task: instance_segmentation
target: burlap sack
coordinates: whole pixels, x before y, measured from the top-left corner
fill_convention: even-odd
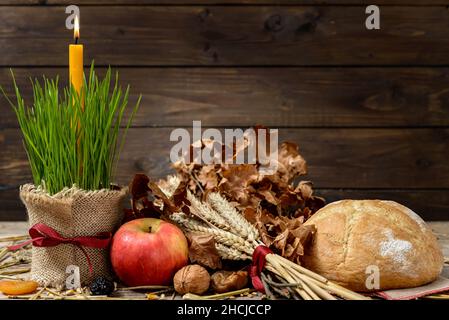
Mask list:
[[[97,191],[86,191],[75,188],[66,189],[52,196],[32,184],[27,184],[20,187],[20,196],[27,209],[30,227],[38,223],[43,223],[54,229],[64,237],[87,236],[94,236],[101,232],[114,232],[123,218],[122,204],[127,193],[127,189],[115,191],[105,189]],[[93,271],[90,275],[89,266],[86,257],[80,248],[71,244],[60,244],[53,247],[32,247],[31,278],[43,285],[56,287],[65,286],[67,276],[66,269],[69,265],[79,266],[80,270],[81,284],[86,285],[99,276],[111,277],[108,248],[102,249],[84,247],[92,263]]]

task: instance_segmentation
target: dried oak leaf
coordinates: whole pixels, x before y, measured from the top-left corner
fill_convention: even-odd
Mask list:
[[[306,199],[312,198],[313,194],[312,183],[309,181],[301,181],[297,186],[294,191],[301,194],[303,198],[304,199],[308,200]]]
[[[187,237],[189,241],[189,257],[191,262],[194,263],[195,262],[205,267],[208,267],[212,269],[217,269],[222,268],[221,259],[215,246],[215,241],[213,235],[207,235],[196,233],[188,233]]]
[[[177,172],[181,180],[185,182],[186,183],[188,188],[193,194],[197,195],[197,193],[201,191],[198,185],[199,182],[197,182],[196,178],[193,177],[196,176],[196,171],[197,171],[203,166],[193,163],[187,163],[184,161],[180,160],[176,162],[171,166],[177,171]]]
[[[305,202],[304,207],[309,209],[310,210],[310,214],[308,215],[304,214],[304,215],[306,219],[312,214],[320,209],[325,206],[326,202],[324,198],[316,196],[313,195],[312,183],[309,181],[301,181],[298,185],[295,190],[295,192],[300,192]]]
[[[250,207],[246,208],[243,211],[243,215],[245,219],[251,223],[251,224],[256,225],[257,221],[257,211],[253,208],[248,208]]]
[[[303,224],[304,218],[291,218],[284,216],[274,216],[266,210],[259,210],[257,211],[251,208],[248,208],[243,212],[246,219],[256,226],[259,232],[261,239],[265,245],[289,260],[300,263],[301,258],[304,254],[307,247],[310,243],[310,241],[315,232],[315,226],[304,226]]]
[[[292,181],[296,176],[307,174],[307,169],[306,162],[303,157],[299,153],[299,148],[297,144],[290,142],[283,142],[280,146],[278,152],[278,163],[277,174],[283,181],[288,183]]]
[[[200,183],[205,190],[210,190],[217,187],[218,185],[219,178],[218,174],[219,168],[215,165],[205,165],[203,166],[202,166],[198,173],[197,178]]]
[[[277,195],[275,191],[273,191],[274,187],[272,183],[267,180],[263,179],[258,185],[259,186],[256,190],[256,193],[269,203],[275,206],[279,205],[280,201],[277,197]]]
[[[136,174],[131,182],[129,186],[129,190],[131,197],[131,209],[124,209],[125,214],[123,223],[138,218],[153,217],[159,218],[163,211],[151,201],[149,199],[150,192],[150,188],[148,187],[149,179],[145,174]]]
[[[218,293],[223,293],[243,289],[248,283],[248,273],[245,271],[235,271],[237,272],[230,271],[226,271],[222,270],[214,273],[211,277],[211,286],[214,291]]]
[[[163,203],[162,215],[161,218],[167,217],[171,214],[179,211],[178,207],[173,203],[173,200],[168,198],[165,194],[155,182],[149,181],[148,183],[148,187],[154,197]]]
[[[300,258],[304,255],[305,251],[305,246],[307,246],[311,238],[315,231],[315,226],[305,226],[301,225],[295,229],[289,229],[288,227],[273,240],[273,245],[276,249],[280,250],[282,256],[286,258],[295,262],[300,262]]]
[[[190,208],[189,210],[190,202],[187,198],[187,185],[185,181],[181,181],[175,190],[170,198],[176,208],[178,208],[178,211],[181,211],[188,215],[190,214]]]
[[[220,182],[219,187],[221,191],[229,195],[233,199],[244,205],[248,203],[250,197],[250,193],[254,190],[252,189],[251,184],[257,181],[259,177],[259,174],[256,167],[254,165],[246,164],[240,165],[229,165],[222,169],[222,179]]]
[[[252,208],[246,208],[243,212],[243,217],[244,215],[245,219],[255,226],[258,231],[262,241],[266,246],[270,247],[272,243],[273,239],[274,238],[270,235],[266,225],[269,221],[264,220],[269,216],[260,214],[256,209]]]
[[[145,174],[138,173],[137,175],[136,173],[132,181],[129,186],[129,189],[131,194],[133,198],[138,199],[142,198],[147,196],[149,191],[148,185],[149,179]]]

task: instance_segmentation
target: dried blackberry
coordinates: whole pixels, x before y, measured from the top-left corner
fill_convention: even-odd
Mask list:
[[[89,288],[91,292],[92,295],[109,295],[114,291],[115,287],[113,282],[108,279],[104,277],[98,277],[91,283]]]

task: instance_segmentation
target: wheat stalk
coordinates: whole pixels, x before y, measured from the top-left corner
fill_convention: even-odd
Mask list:
[[[234,231],[239,234],[243,237],[248,239],[249,242],[254,242],[260,238],[259,233],[257,229],[251,224],[225,199],[218,193],[213,192],[208,195],[207,200],[211,207],[223,217],[229,224]]]

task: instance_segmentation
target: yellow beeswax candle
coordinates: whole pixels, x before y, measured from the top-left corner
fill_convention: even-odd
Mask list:
[[[83,45],[77,43],[80,35],[79,30],[79,21],[77,16],[75,17],[74,34],[75,44],[69,44],[69,79],[75,90],[79,93],[83,84]]]

